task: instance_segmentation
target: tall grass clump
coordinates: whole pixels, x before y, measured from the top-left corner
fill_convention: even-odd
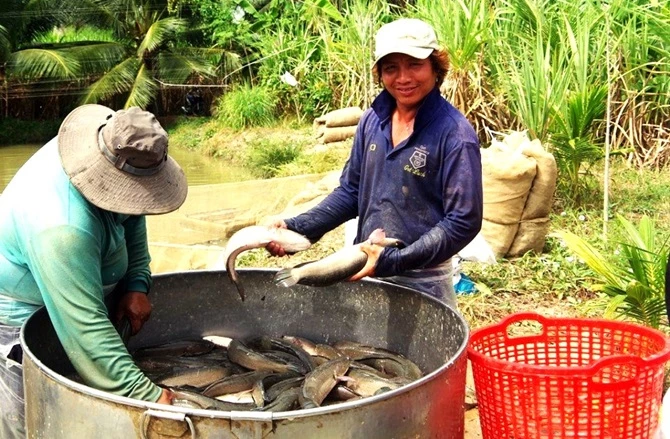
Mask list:
[[[271,24],[258,32],[254,45],[260,54],[257,74],[255,80],[270,89],[277,96],[278,108],[282,114],[294,116],[301,121],[317,117],[330,108],[334,88],[327,83],[326,74],[327,67],[322,64],[323,43],[312,27],[310,20],[311,2],[275,2],[270,3],[263,11],[263,20],[271,20]],[[325,5],[330,3],[325,1]]]
[[[486,0],[417,0],[414,6],[409,7],[410,13],[432,24],[440,42],[449,55],[450,67],[447,77],[441,87],[441,91],[450,102],[465,114],[479,133],[485,133],[485,127],[497,131],[515,128],[510,123],[503,95],[494,93],[490,83],[485,60],[486,47],[492,43],[492,28],[494,17],[491,2]]]
[[[275,113],[276,103],[274,95],[266,87],[260,86],[253,87],[248,84],[245,84],[232,91],[223,95],[216,104],[216,114],[220,121],[229,127],[238,130],[249,127],[266,126],[276,122],[276,115]]]
[[[620,0],[612,2],[608,12],[611,20],[611,37],[615,44],[613,57],[615,61],[613,66],[614,82],[611,86],[614,91],[612,114],[612,140],[614,145],[622,145],[634,148],[634,152],[628,155],[628,162],[638,167],[654,167],[659,168],[667,165],[669,159],[666,122],[670,116],[670,47],[670,13],[666,2],[627,1]]]
[[[381,25],[392,20],[401,11],[384,0],[351,0],[342,2],[341,13],[336,10],[320,20],[314,20],[314,27],[323,43],[323,67],[328,83],[334,91],[333,102],[338,107],[359,106],[367,108],[380,90],[371,73],[374,48],[374,36]],[[318,3],[331,3],[324,0]]]
[[[246,167],[256,176],[260,178],[272,178],[278,175],[282,167],[295,161],[300,157],[302,150],[302,145],[293,143],[292,141],[279,140],[267,138],[257,140],[249,145],[247,156],[247,163]]]

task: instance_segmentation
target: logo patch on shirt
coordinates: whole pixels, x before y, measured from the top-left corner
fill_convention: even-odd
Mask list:
[[[427,160],[428,154],[424,146],[419,146],[412,154],[408,161],[410,165],[405,165],[404,170],[418,176],[422,177],[426,177],[425,171],[421,170],[427,165]]]

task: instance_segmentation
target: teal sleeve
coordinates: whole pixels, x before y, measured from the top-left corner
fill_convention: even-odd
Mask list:
[[[156,401],[160,396],[162,389],[150,381],[136,366],[117,332],[108,317],[102,289],[100,247],[97,239],[83,230],[69,226],[59,226],[42,231],[30,241],[26,250],[29,254],[30,269],[39,287],[46,307],[57,334],[71,362],[84,381],[92,387],[115,394],[148,401]]]
[[[127,282],[127,290],[144,292],[148,293],[151,287],[152,283],[151,273],[149,268],[150,256],[148,249],[146,225],[146,221],[144,216],[131,216],[123,224],[125,230],[126,244],[128,255],[128,269],[125,277]]]

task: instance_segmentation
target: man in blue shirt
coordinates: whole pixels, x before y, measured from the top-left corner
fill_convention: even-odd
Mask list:
[[[121,317],[127,318],[135,334],[151,314],[151,306],[146,294],[151,286],[145,215],[166,213],[177,209],[184,201],[187,194],[187,183],[182,169],[167,153],[167,134],[152,114],[135,107],[117,112],[100,105],[84,105],[71,112],[61,126],[58,135],[32,156],[16,174],[0,197],[0,437],[7,439],[24,437],[23,389],[19,328],[38,307],[45,306],[59,339],[78,374],[89,386],[119,395],[149,401],[170,404],[171,393],[150,381],[135,365],[113,323]],[[110,314],[105,305],[105,296],[122,286],[123,292],[116,315]]]
[[[383,228],[387,237],[399,239],[405,244],[404,248],[385,248],[365,243],[362,248],[369,255],[367,265],[349,280],[357,280],[367,276],[373,276],[420,290],[439,298],[456,308],[455,294],[453,289],[451,258],[474,238],[481,228],[483,207],[481,160],[477,135],[471,125],[461,113],[440,95],[439,88],[448,70],[448,56],[438,45],[434,31],[430,25],[418,19],[399,19],[380,28],[376,36],[375,61],[373,72],[384,88],[361,118],[357,128],[353,147],[340,179],[340,185],[317,206],[301,215],[275,223],[302,234],[314,241],[349,219],[359,216],[356,243],[364,242],[376,228]],[[270,243],[267,248],[272,254],[281,256],[286,252],[275,243]]]

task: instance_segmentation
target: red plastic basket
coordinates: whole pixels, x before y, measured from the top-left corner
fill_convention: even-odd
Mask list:
[[[670,358],[670,339],[661,332],[641,325],[601,319],[547,318],[535,313],[516,313],[493,325],[473,331],[469,341],[468,354],[472,367],[483,439],[539,439],[572,438],[633,439],[650,439],[657,429],[664,376],[664,365]],[[510,333],[528,321],[534,329],[531,335],[516,336]]]

